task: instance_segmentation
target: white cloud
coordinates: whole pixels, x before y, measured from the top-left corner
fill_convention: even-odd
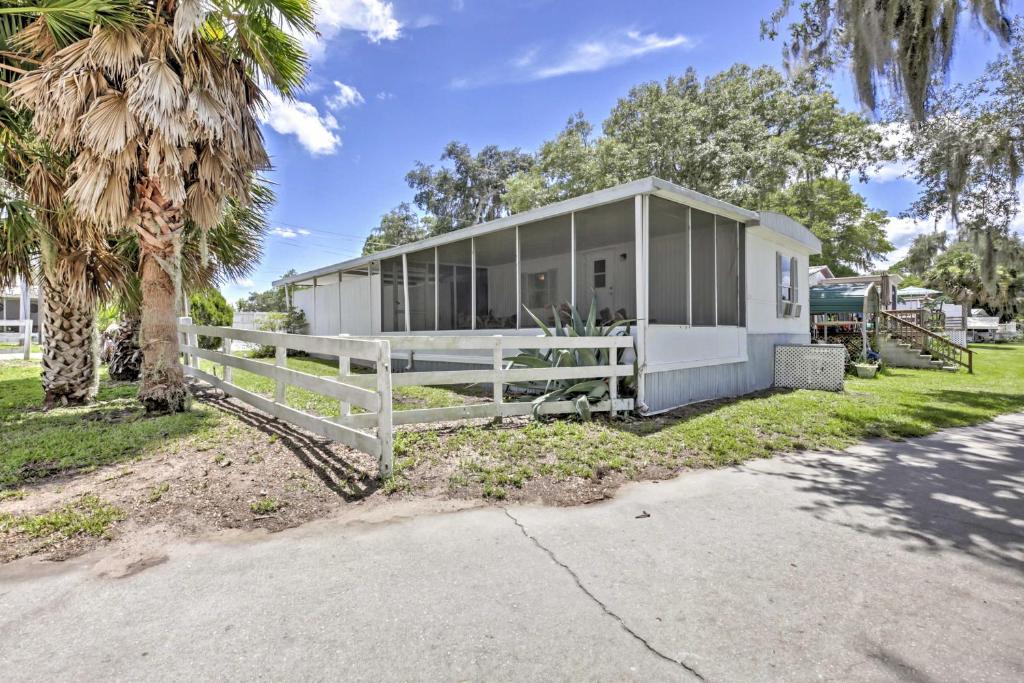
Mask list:
[[[889,266],[903,259],[907,254],[910,245],[915,237],[921,234],[934,232],[937,228],[933,221],[920,221],[907,217],[890,217],[885,227],[888,238],[895,248],[893,252],[889,253],[879,265],[883,267]],[[954,232],[951,220],[947,217],[938,222],[938,230],[948,232],[952,238]]]
[[[361,93],[353,86],[342,83],[338,81],[333,81],[336,88],[336,93],[324,99],[329,108],[335,111],[363,104],[365,101]]]
[[[327,155],[335,153],[341,145],[341,139],[334,131],[339,128],[336,119],[330,114],[321,114],[313,104],[298,100],[288,100],[275,93],[267,91],[265,95],[267,102],[266,110],[260,115],[260,119],[278,133],[284,135],[295,135],[301,145],[314,155]]]
[[[574,46],[568,54],[548,66],[540,67],[533,72],[535,78],[544,79],[574,73],[598,71],[652,52],[673,48],[691,46],[693,41],[681,34],[665,37],[653,33],[645,34],[631,30],[622,35],[587,42]]]
[[[249,278],[244,278],[235,281],[235,284],[240,287],[251,288],[255,286],[255,281]]]
[[[322,57],[325,51],[325,44],[343,30],[359,31],[371,42],[392,41],[400,37],[403,24],[395,17],[393,4],[382,0],[321,0],[317,5],[316,23],[320,36],[304,36],[302,40],[310,57],[316,59]]]
[[[451,83],[452,89],[463,89],[506,81],[521,82],[547,79],[572,74],[600,71],[655,52],[671,49],[692,47],[695,41],[682,34],[663,36],[656,33],[645,33],[635,30],[623,30],[573,45],[567,49],[545,54],[537,47],[531,47],[492,72],[481,76],[456,78]]]
[[[380,91],[375,96],[378,100],[383,101],[392,100],[397,96],[393,93],[388,91]]]
[[[867,174],[870,180],[881,183],[888,182],[908,177],[914,166],[908,161],[896,159],[898,160],[890,162],[883,162],[868,170]],[[908,126],[900,121],[886,124],[875,124],[875,129],[882,133],[884,146],[898,156],[901,147],[908,141],[910,134]]]
[[[286,238],[294,238],[300,236],[307,236],[311,234],[309,230],[301,228],[276,227],[271,230],[271,234]]]

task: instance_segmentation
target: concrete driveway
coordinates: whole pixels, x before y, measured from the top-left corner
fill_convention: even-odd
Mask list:
[[[1024,414],[911,442],[865,444],[838,455],[804,454],[630,487],[609,503],[579,508],[499,507],[373,523],[319,523],[259,540],[162,548],[166,561],[123,578],[104,578],[102,557],[44,569],[22,564],[0,568],[0,669],[5,680],[101,679],[580,680],[1021,680],[1024,675]]]

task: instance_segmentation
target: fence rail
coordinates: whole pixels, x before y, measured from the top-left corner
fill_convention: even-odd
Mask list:
[[[377,457],[381,476],[388,477],[392,472],[393,426],[477,418],[499,418],[529,415],[536,410],[532,401],[505,401],[505,386],[517,383],[596,379],[608,380],[608,397],[590,406],[592,412],[607,412],[613,415],[634,409],[634,399],[618,397],[619,379],[634,374],[633,365],[619,362],[622,352],[634,345],[630,336],[580,337],[472,336],[441,336],[331,337],[268,332],[234,328],[193,325],[190,318],[181,318],[179,324],[187,375],[201,380],[269,414]],[[394,411],[392,389],[396,386],[490,384],[492,389],[491,401],[478,404]],[[452,350],[490,350],[491,368],[392,373],[391,353]],[[607,364],[572,367],[516,367],[513,361],[504,357],[507,350],[593,349],[606,352]],[[339,401],[339,415],[332,419],[294,409],[286,404],[286,386],[298,387]],[[287,368],[287,352],[291,349],[338,358],[338,376],[332,379]],[[233,368],[275,380],[274,399],[244,389],[233,382]],[[232,342],[236,340],[276,348],[274,364],[231,355]],[[572,401],[550,401],[535,407],[539,415],[571,414],[577,409]],[[223,339],[221,350],[202,349],[198,346],[198,335]],[[374,373],[351,374],[351,360],[369,361],[374,367]],[[222,366],[222,378],[200,369],[199,358]],[[353,405],[366,412],[352,413]]]

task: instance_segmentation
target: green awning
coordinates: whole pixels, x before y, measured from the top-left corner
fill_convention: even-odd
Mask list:
[[[864,299],[870,289],[875,296],[872,284],[856,283],[842,284],[823,284],[811,287],[809,293],[811,314],[842,313],[863,313],[865,306]]]

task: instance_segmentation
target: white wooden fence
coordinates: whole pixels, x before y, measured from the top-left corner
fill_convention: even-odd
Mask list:
[[[591,411],[615,413],[634,409],[634,399],[618,397],[618,378],[633,375],[633,365],[618,363],[618,350],[634,346],[630,336],[584,337],[470,336],[408,336],[362,337],[297,335],[194,325],[189,318],[182,318],[178,329],[187,338],[182,348],[187,357],[186,374],[203,380],[277,418],[378,457],[381,477],[390,476],[392,465],[393,425],[440,422],[474,418],[499,418],[532,414],[534,407],[531,401],[505,401],[505,384],[575,379],[609,379],[609,397],[591,406]],[[492,401],[449,407],[393,411],[392,386],[492,384]],[[488,351],[492,359],[490,368],[423,371],[392,373],[391,352]],[[504,357],[506,351],[529,349],[607,349],[608,365],[569,367],[516,367]],[[295,386],[339,400],[339,417],[325,418],[291,408],[285,404],[285,386]],[[336,380],[286,368],[287,348],[339,358],[339,374]],[[237,368],[274,379],[277,383],[274,400],[243,389],[232,382],[231,368]],[[276,365],[230,355],[232,339],[276,347]],[[573,401],[553,401],[542,404],[536,412],[546,415],[575,413]],[[197,335],[219,337],[224,340],[221,351],[198,349]],[[200,357],[223,366],[223,380],[198,368]],[[351,374],[352,359],[374,363],[375,373]],[[367,412],[351,413],[352,405]]]
[[[32,319],[26,319],[17,321],[11,320],[3,320],[2,327],[11,327],[18,328],[22,331],[14,333],[0,333],[0,342],[23,342],[23,359],[28,361],[31,357],[31,347],[33,335],[33,323]]]

